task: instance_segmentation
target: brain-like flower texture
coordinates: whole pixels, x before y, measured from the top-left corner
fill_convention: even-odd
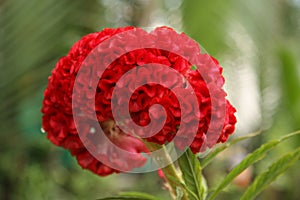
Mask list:
[[[226,141],[229,135],[233,133],[236,121],[234,107],[225,99],[226,94],[222,88],[224,81],[222,74],[222,69],[217,60],[205,53],[201,53],[199,45],[183,33],[179,34],[170,28],[166,27],[159,27],[149,33],[140,28],[124,27],[125,28],[108,29],[87,35],[75,43],[67,55],[59,60],[49,78],[48,86],[45,91],[42,109],[43,117],[42,127],[47,133],[48,139],[54,144],[69,150],[82,167],[102,176],[121,171],[130,171],[136,168],[144,166],[147,162],[147,155],[153,154],[148,149],[148,144],[168,145],[172,143],[174,148],[184,151],[188,147],[194,153],[201,152],[217,143]]]

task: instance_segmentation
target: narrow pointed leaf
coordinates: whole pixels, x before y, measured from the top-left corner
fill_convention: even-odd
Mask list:
[[[202,176],[200,163],[197,157],[189,150],[187,150],[179,159],[179,164],[185,184],[188,189],[189,196],[191,200],[199,200],[204,198],[205,190],[204,192],[204,187],[202,187]],[[189,190],[193,192],[194,193],[190,194]],[[196,198],[194,195],[193,194],[196,194]]]
[[[109,197],[98,199],[99,200],[155,200],[153,199],[145,198],[141,197],[129,196],[117,196],[115,197]],[[157,200],[159,199],[154,199]]]
[[[126,196],[137,197],[144,198],[150,200],[159,200],[159,198],[149,194],[140,192],[131,191],[129,192],[122,192],[121,191],[120,196]]]
[[[182,186],[188,193],[190,198],[198,199],[197,195],[186,186],[184,182],[182,182],[175,178],[171,176],[167,175],[165,175],[169,178],[168,179],[172,180],[172,181],[180,186]]]
[[[97,200],[113,200],[117,199],[121,200],[125,199],[138,200],[162,200],[160,199],[159,198],[146,193],[138,192],[122,192],[121,191],[120,196],[110,197],[102,198]]]
[[[267,170],[257,176],[253,183],[248,188],[241,198],[241,200],[246,200],[253,199],[261,192],[271,183],[279,176],[283,173],[300,158],[300,148],[297,149],[297,150],[282,157],[271,165]]]
[[[229,147],[243,140],[251,138],[259,135],[262,131],[258,131],[247,135],[236,138],[214,149],[203,159],[202,158],[201,165],[203,170],[208,164],[210,164],[214,157],[215,157],[220,153],[225,150]]]
[[[253,152],[247,155],[238,165],[234,167],[231,171],[223,180],[212,193],[209,198],[209,200],[211,200],[215,198],[225,187],[231,183],[234,178],[235,178],[248,167],[259,161],[266,156],[267,153],[274,148],[279,144],[287,139],[291,138],[293,136],[300,134],[300,131],[296,131],[294,132],[286,135],[277,140],[273,140],[269,142],[264,144]]]

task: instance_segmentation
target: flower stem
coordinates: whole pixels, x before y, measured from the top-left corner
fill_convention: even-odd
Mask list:
[[[161,153],[159,158],[155,158],[155,160],[159,163],[162,158],[166,162],[171,164],[163,168],[162,169],[167,186],[171,195],[173,199],[176,199],[177,194],[176,189],[179,188],[182,190],[183,194],[181,200],[189,200],[188,197],[186,190],[182,184],[183,182],[181,175],[181,174],[176,168],[171,160],[170,156],[166,149],[164,145],[160,145],[153,143],[144,141],[145,145],[147,146],[150,151],[154,151],[163,148],[164,152],[162,155]]]

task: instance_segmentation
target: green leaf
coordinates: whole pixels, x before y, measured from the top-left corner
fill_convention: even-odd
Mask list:
[[[138,192],[122,192],[121,191],[120,196],[113,197],[109,197],[98,199],[101,200],[113,200],[117,199],[121,200],[123,199],[140,200],[162,200],[160,199],[159,198],[146,193]]]
[[[253,152],[247,155],[238,165],[234,167],[230,173],[229,173],[212,193],[208,200],[210,200],[214,199],[218,194],[220,192],[228,185],[232,182],[232,180],[236,177],[247,168],[260,160],[266,156],[267,152],[268,152],[274,148],[280,143],[289,138],[296,135],[300,134],[300,131],[296,131],[294,132],[286,135],[277,140],[273,140],[269,142],[264,144]]]
[[[243,140],[251,138],[259,135],[262,131],[258,131],[247,135],[236,138],[216,148],[211,152],[203,159],[202,158],[201,164],[203,170],[208,164],[210,164],[214,157],[218,155],[220,153],[225,150],[229,147]]]
[[[183,192],[181,188],[180,187],[176,187],[176,200],[181,200],[182,198],[184,193]]]
[[[124,200],[122,199],[131,200],[153,200],[155,199],[150,199],[141,197],[129,196],[118,196],[114,197],[109,197],[98,199],[99,200]]]
[[[202,199],[205,200],[207,196],[208,192],[208,188],[206,180],[202,175],[202,177],[201,181],[202,179],[201,186],[203,189],[202,188],[203,192],[202,195]]]
[[[168,179],[172,181],[178,185],[183,187],[188,193],[190,195],[195,199],[198,199],[197,195],[187,187],[185,183],[180,181],[174,177],[166,174],[165,175]]]
[[[300,158],[300,148],[297,149],[297,150],[291,153],[285,155],[275,162],[265,171],[257,176],[252,184],[250,185],[241,198],[241,200],[247,200],[252,199],[265,189],[268,185],[274,181],[279,176],[283,173]]]
[[[182,172],[182,175],[188,192],[190,200],[196,200],[205,199],[205,193],[206,195],[205,187],[203,187],[202,183],[203,183],[200,163],[197,157],[192,153],[190,149],[188,149],[179,159],[179,165]]]
[[[140,192],[131,191],[129,192],[122,192],[121,191],[120,196],[126,196],[124,197],[128,196],[132,197],[141,198],[149,200],[160,200],[159,198],[149,194]]]

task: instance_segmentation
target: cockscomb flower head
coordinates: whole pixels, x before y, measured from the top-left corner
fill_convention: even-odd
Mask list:
[[[129,27],[109,29],[87,35],[74,44],[69,53],[58,61],[49,79],[48,85],[45,91],[42,109],[43,117],[42,127],[47,133],[47,138],[56,145],[68,149],[82,167],[102,176],[121,171],[130,171],[146,164],[147,159],[144,155],[150,153],[144,143],[149,142],[161,145],[173,142],[176,148],[183,150],[189,147],[193,153],[201,152],[217,143],[226,141],[235,128],[236,119],[234,115],[235,109],[225,98],[226,94],[222,88],[224,81],[222,74],[222,69],[217,60],[209,55],[201,52],[198,44],[184,34],[179,34],[167,27],[160,27],[148,33],[139,28]],[[115,54],[122,54],[115,59],[111,59]],[[141,48],[133,48],[129,51],[130,47],[141,45]],[[101,128],[104,135],[98,136]],[[119,149],[131,153],[128,155]],[[155,122],[163,122],[162,128],[160,124]],[[100,44],[106,47],[98,48]],[[146,129],[135,127],[148,127]]]

